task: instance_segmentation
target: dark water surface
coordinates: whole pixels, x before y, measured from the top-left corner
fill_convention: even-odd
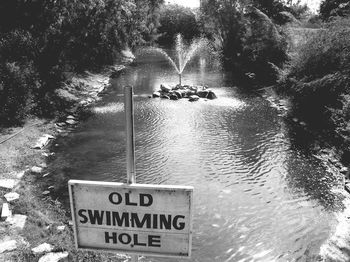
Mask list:
[[[176,83],[178,78],[166,61],[143,61],[128,70],[118,79],[114,81],[106,96],[94,107],[92,116],[80,124],[70,137],[62,139],[57,150],[57,158],[52,164],[60,173],[73,179],[125,182],[126,178],[123,95],[122,86],[133,85],[135,93],[135,113],[137,182],[150,184],[189,185],[194,187],[194,229],[191,261],[316,261],[321,246],[329,237],[336,224],[335,213],[339,201],[334,189],[340,184],[340,179],[325,170],[318,161],[293,145],[289,129],[277,109],[261,96],[248,94],[233,86],[230,75],[207,67],[204,60],[197,61],[188,68],[184,76],[184,83],[207,84],[217,93],[218,100],[191,102],[185,100],[175,101],[147,98],[149,94],[158,89],[161,83]],[[146,261],[189,261],[180,259],[146,258]]]

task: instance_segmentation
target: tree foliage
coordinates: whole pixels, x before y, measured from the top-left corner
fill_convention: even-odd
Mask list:
[[[320,9],[320,14],[323,20],[328,20],[335,17],[339,16],[343,17],[348,16],[350,15],[350,2],[347,0],[324,0],[321,2]]]
[[[172,5],[163,5],[160,11],[160,26],[158,30],[160,36],[157,42],[163,45],[168,45],[173,43],[176,35],[181,34],[185,40],[191,40],[196,37],[200,36],[200,27],[196,19],[194,11],[187,7],[182,6],[174,4]]]
[[[3,73],[0,77],[0,83],[2,87],[0,91],[0,96],[6,96],[5,91],[11,88],[11,79],[23,88],[32,89],[37,105],[50,110],[50,97],[63,80],[63,71],[81,71],[89,68],[93,68],[112,63],[119,57],[119,53],[123,48],[155,42],[159,16],[156,12],[163,0],[57,0],[1,0],[0,5],[0,67]],[[22,65],[30,65],[30,70],[25,73],[33,76],[19,79],[16,70],[22,70]],[[29,82],[29,78],[35,78],[39,86],[34,88]],[[9,101],[1,101],[2,105],[9,105],[11,98],[5,97]],[[18,87],[16,92],[11,92],[12,96],[21,95]]]

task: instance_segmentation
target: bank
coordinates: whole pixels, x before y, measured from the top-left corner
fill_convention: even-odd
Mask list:
[[[77,251],[74,246],[73,230],[69,215],[62,206],[60,197],[53,198],[53,193],[57,185],[49,183],[51,175],[47,168],[48,163],[56,156],[50,149],[57,147],[56,138],[67,136],[75,127],[88,111],[89,106],[99,100],[108,86],[111,78],[116,77],[132,62],[132,55],[127,55],[121,65],[116,65],[106,68],[98,73],[92,73],[86,72],[80,75],[72,75],[67,83],[57,90],[57,94],[70,106],[61,111],[55,119],[41,119],[33,117],[27,119],[22,127],[2,129],[0,135],[0,207],[1,211],[0,232],[0,261],[125,261],[128,256],[116,254],[105,254]]]

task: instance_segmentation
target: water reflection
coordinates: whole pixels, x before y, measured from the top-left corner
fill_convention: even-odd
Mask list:
[[[192,103],[185,100],[174,101],[146,98],[163,83],[177,83],[178,79],[166,62],[153,60],[151,65],[144,61],[129,70],[117,80],[104,98],[93,110],[94,115],[80,125],[72,137],[62,140],[52,167],[55,172],[66,178],[117,181],[126,182],[125,149],[122,86],[133,85],[135,92],[135,114],[137,177],[139,183],[189,185],[195,186],[193,256],[190,261],[312,261],[317,258],[321,245],[329,236],[335,222],[332,210],[337,208],[340,199],[332,190],[338,179],[326,171],[313,159],[293,147],[289,138],[288,129],[275,108],[270,107],[266,100],[258,96],[248,95],[232,86],[232,80],[228,74],[208,68],[209,64],[197,61],[197,65],[184,74],[183,82],[203,83],[212,87],[219,98],[215,100]],[[179,259],[148,258],[145,261],[183,261]]]

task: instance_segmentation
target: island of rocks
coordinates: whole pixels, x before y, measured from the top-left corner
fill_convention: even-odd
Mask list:
[[[160,86],[160,90],[153,93],[152,96],[154,98],[161,98],[165,99],[176,100],[184,98],[188,98],[189,101],[194,102],[192,101],[197,101],[201,98],[208,99],[212,100],[217,98],[216,94],[211,90],[203,86],[177,85],[173,87],[170,86],[165,84],[161,84]]]

